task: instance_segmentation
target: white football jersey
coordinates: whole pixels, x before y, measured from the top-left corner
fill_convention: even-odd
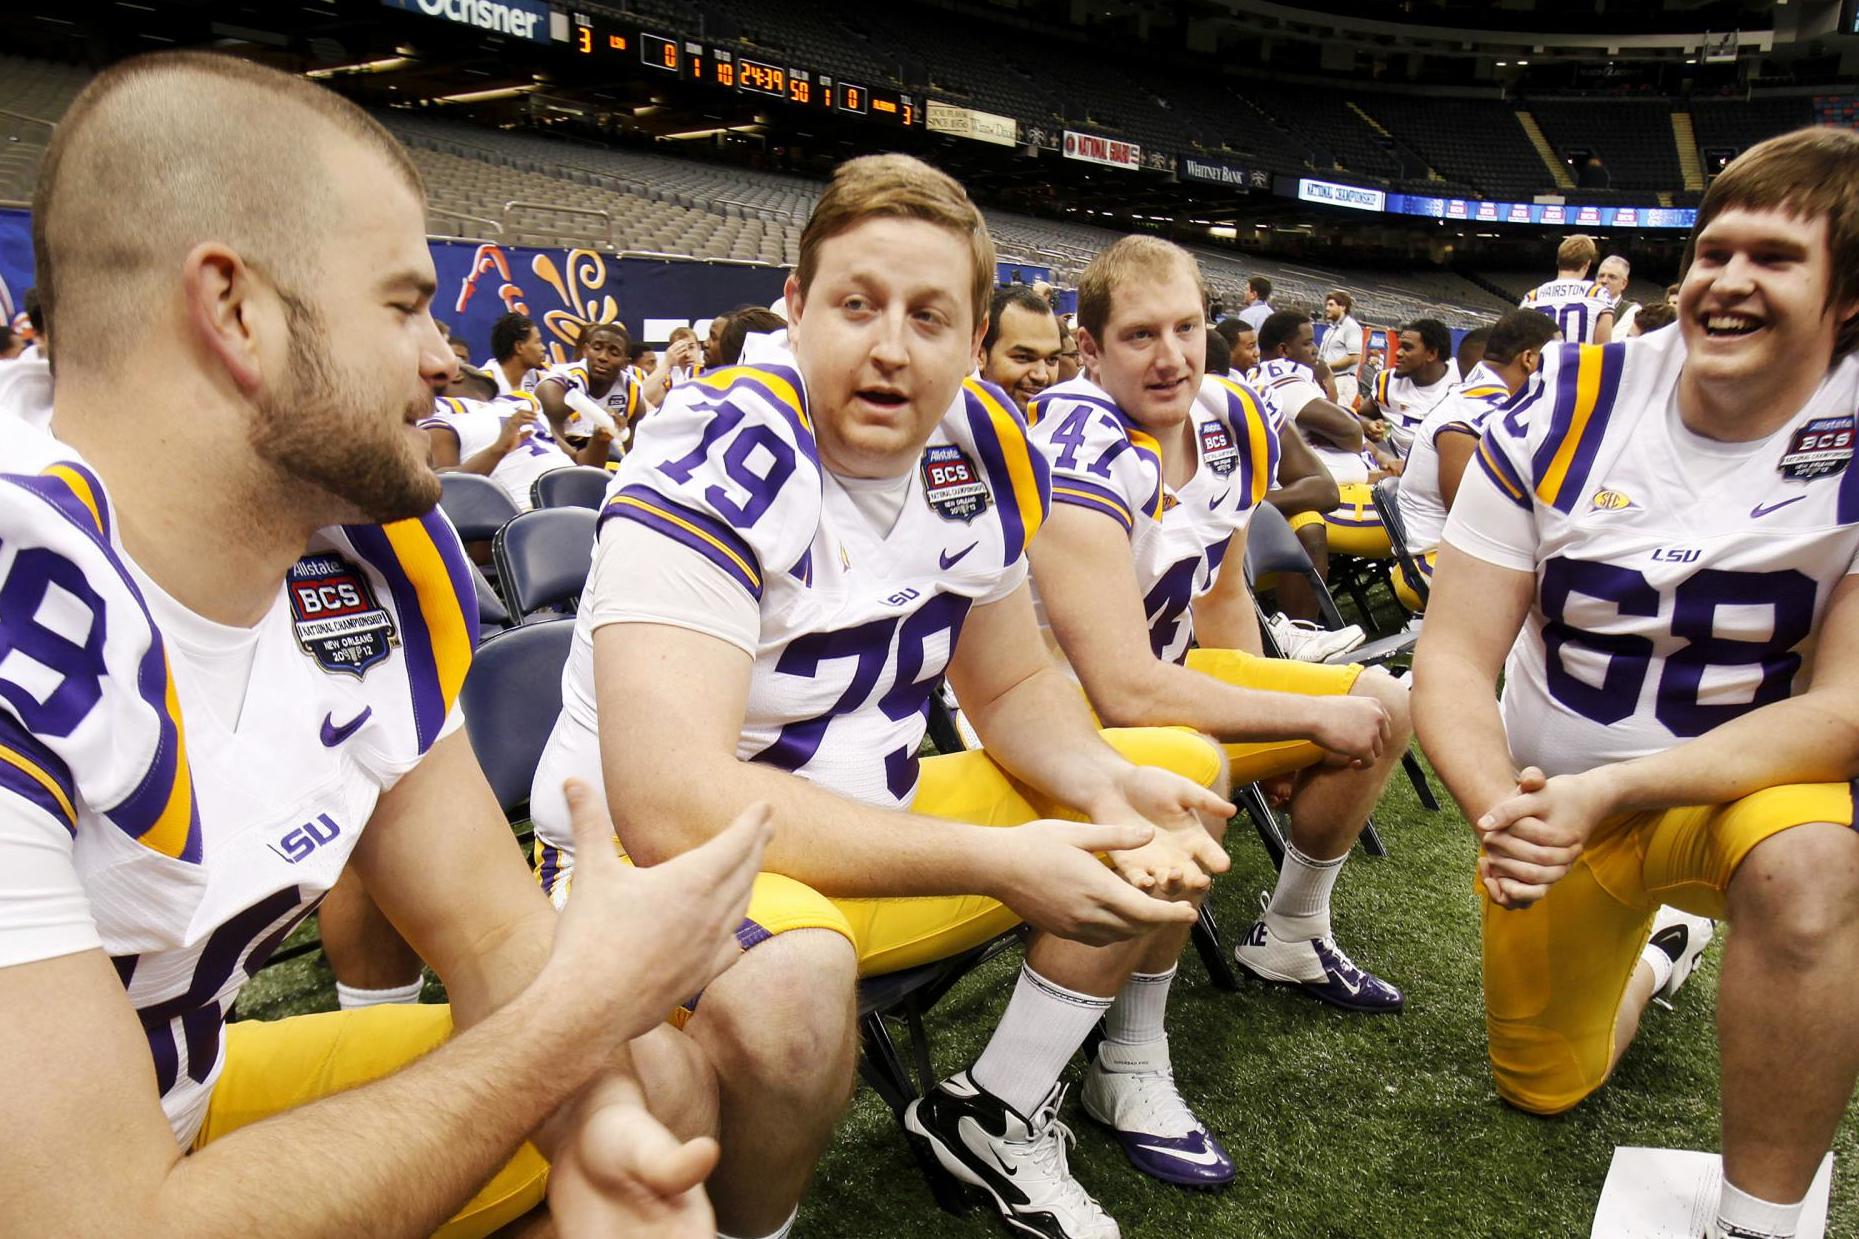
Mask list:
[[[1600,315],[1615,311],[1618,298],[1603,285],[1587,279],[1558,279],[1533,288],[1519,304],[1519,308],[1541,312],[1556,321],[1566,343],[1593,343]]]
[[[1662,332],[1604,346],[1558,346],[1545,353],[1545,369],[1490,422],[1447,523],[1444,541],[1488,562],[1534,574],[1538,590],[1507,664],[1502,709],[1514,758],[1554,775],[1660,752],[1762,705],[1787,698],[1811,678],[1817,631],[1833,588],[1859,565],[1859,469],[1851,468],[1859,397],[1859,356],[1840,361],[1789,423],[1763,440],[1738,444],[1704,439],[1681,424],[1675,394],[1686,351],[1680,332]]]
[[[1399,502],[1408,549],[1417,556],[1438,548],[1447,513],[1440,483],[1437,437],[1442,431],[1482,437],[1488,417],[1512,395],[1503,380],[1481,361],[1462,384],[1436,406],[1416,430],[1399,484]]]
[[[1296,418],[1309,401],[1323,397],[1323,392],[1310,368],[1288,358],[1267,359],[1247,373],[1246,381],[1266,403],[1274,428],[1282,434],[1287,426],[1302,437],[1338,484],[1367,482],[1371,468],[1379,468],[1367,446],[1352,451],[1306,433],[1297,423]]]
[[[415,521],[320,530],[280,585],[272,608],[253,629],[224,629],[186,611],[152,584],[123,549],[110,499],[98,478],[61,443],[36,435],[34,444],[8,437],[0,483],[0,967],[101,948],[110,957],[146,1034],[164,1111],[183,1148],[197,1133],[223,1061],[222,1025],[242,986],[337,880],[379,797],[461,722],[454,705],[475,643],[477,607],[472,579],[456,535],[437,511]],[[229,696],[213,674],[225,665],[188,646],[203,625],[250,644],[249,672]]]
[[[566,391],[581,391],[606,408],[619,428],[622,447],[629,437],[633,419],[645,410],[639,379],[629,370],[623,367],[604,396],[593,397],[585,361],[575,361],[551,367],[539,378],[537,386],[544,381],[554,380]],[[590,419],[579,411],[571,408],[563,429],[565,434],[577,438],[585,438],[592,434],[594,427]]]
[[[1460,383],[1456,363],[1448,359],[1445,373],[1432,385],[1422,385],[1411,377],[1398,375],[1392,367],[1380,370],[1373,383],[1374,398],[1388,427],[1388,442],[1403,455],[1408,452],[1415,434],[1428,415]]]
[[[787,770],[853,800],[885,808],[908,808],[913,798],[927,710],[971,606],[1005,598],[1026,579],[1024,548],[1043,520],[1051,497],[1047,471],[1011,401],[994,385],[967,380],[920,456],[894,524],[879,530],[819,460],[803,381],[790,356],[788,363],[724,368],[681,385],[647,421],[609,488],[602,514],[599,556],[621,522],[633,522],[698,552],[759,605],[760,629],[737,757]],[[560,798],[540,782],[562,754],[597,752],[592,612],[582,608],[563,682],[565,704],[538,774],[535,825],[543,843],[566,853],[572,831],[553,811]]]
[[[547,418],[541,415],[540,404],[533,396],[519,392],[487,402],[447,397],[436,399],[433,416],[420,422],[421,428],[449,430],[458,437],[461,462],[494,445],[509,418],[525,407],[534,409],[538,415],[527,440],[503,456],[489,476],[510,498],[519,511],[530,511],[533,482],[545,473],[575,465],[575,461],[552,433]]]
[[[513,387],[507,375],[500,364],[493,358],[479,364],[478,368],[490,376],[496,384],[500,396],[506,396],[518,391],[527,393],[533,391],[539,381],[549,372],[545,369],[533,368],[524,371],[519,383]]]
[[[1234,534],[1242,530],[1275,482],[1279,443],[1264,402],[1250,387],[1227,378],[1205,375],[1192,412],[1198,464],[1193,476],[1176,491],[1166,487],[1159,443],[1119,408],[1109,394],[1083,376],[1047,389],[1031,403],[1032,438],[1052,471],[1052,502],[1074,504],[1110,517],[1128,534],[1154,656],[1176,663],[1184,660],[1193,636],[1190,605],[1213,587]],[[1038,616],[1056,650],[1042,605]]]

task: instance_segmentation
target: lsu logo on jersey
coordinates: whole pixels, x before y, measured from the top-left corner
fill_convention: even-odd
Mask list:
[[[361,569],[338,554],[323,553],[302,557],[288,572],[287,588],[297,643],[328,673],[346,672],[361,678],[368,669],[384,661],[399,640],[391,615],[377,602]]]
[[[1790,481],[1806,481],[1843,472],[1851,462],[1855,444],[1855,419],[1850,416],[1811,419],[1792,438],[1777,467],[1783,478]]]
[[[927,503],[936,514],[946,520],[970,523],[986,511],[989,505],[989,491],[971,461],[961,448],[952,444],[933,444],[927,447],[921,460],[921,469]]]
[[[1202,423],[1199,427],[1203,460],[1206,465],[1221,477],[1231,476],[1238,464],[1238,450],[1226,426],[1216,421]]]

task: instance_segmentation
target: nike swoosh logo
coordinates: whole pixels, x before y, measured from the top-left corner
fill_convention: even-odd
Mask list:
[[[1341,970],[1333,973],[1335,980],[1352,995],[1359,995],[1362,987],[1361,981],[1351,981]]]
[[[347,740],[366,723],[373,713],[370,705],[347,723],[338,726],[333,723],[333,715],[326,714],[321,724],[319,733],[321,741],[326,747],[337,747]]]
[[[1220,1159],[1217,1154],[1210,1150],[1204,1150],[1199,1153],[1190,1153],[1184,1150],[1152,1145],[1141,1145],[1137,1147],[1148,1151],[1173,1157],[1188,1163],[1206,1166],[1216,1165]]]
[[[940,567],[944,570],[948,570],[965,557],[979,545],[978,541],[952,555],[943,551],[939,556]]]
[[[1758,504],[1751,509],[1750,515],[1752,519],[1760,518],[1780,509],[1803,500],[1808,496],[1802,495],[1769,505]]]
[[[963,1141],[971,1151],[985,1156],[986,1161],[1008,1178],[1018,1177],[1016,1169],[1007,1165],[993,1146],[993,1141],[1000,1139],[988,1132],[984,1126],[974,1119],[965,1116],[958,1120],[958,1131]],[[982,1138],[978,1145],[968,1131],[969,1126]]]

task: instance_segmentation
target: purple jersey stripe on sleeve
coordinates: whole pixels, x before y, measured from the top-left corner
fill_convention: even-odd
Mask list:
[[[1531,505],[1528,489],[1515,469],[1491,441],[1494,431],[1490,431],[1480,442],[1475,457],[1484,471],[1510,501],[1527,510]]]
[[[1126,534],[1133,530],[1133,517],[1127,506],[1113,491],[1068,475],[1055,480],[1052,495],[1053,503],[1065,503],[1105,513],[1117,521]]]
[[[754,551],[729,527],[714,518],[671,501],[649,487],[635,485],[624,488],[608,502],[602,513],[602,522],[614,518],[630,520],[654,530],[698,552],[727,573],[759,601],[763,587],[759,561]]]

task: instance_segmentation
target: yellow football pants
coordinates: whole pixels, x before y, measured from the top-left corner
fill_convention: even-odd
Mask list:
[[[1372,486],[1366,483],[1339,483],[1342,504],[1326,513],[1304,512],[1291,517],[1289,523],[1295,532],[1321,522],[1326,528],[1326,540],[1330,552],[1365,558],[1387,558],[1393,554],[1388,534],[1374,505]]]

